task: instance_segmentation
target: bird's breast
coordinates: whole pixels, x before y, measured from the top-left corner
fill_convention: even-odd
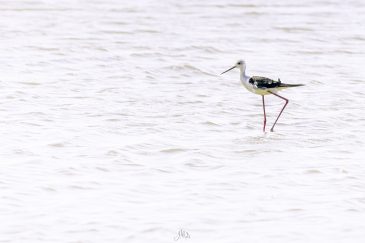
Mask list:
[[[241,81],[244,87],[249,91],[255,94],[262,95],[266,95],[271,94],[268,91],[268,89],[263,89],[259,88],[253,83],[249,83],[250,77],[245,77],[247,78],[242,77]]]
[[[249,81],[250,77],[241,77],[241,82],[244,87],[249,91],[253,93],[255,93],[255,89],[253,85],[254,84],[249,83]]]

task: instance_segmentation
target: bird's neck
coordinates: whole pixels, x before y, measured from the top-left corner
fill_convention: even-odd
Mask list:
[[[240,74],[242,81],[245,81],[248,77],[246,74],[245,70],[246,72],[246,70],[245,66],[240,66]]]

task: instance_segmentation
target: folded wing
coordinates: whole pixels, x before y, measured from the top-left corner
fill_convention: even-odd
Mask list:
[[[303,84],[286,84],[281,82],[280,79],[276,80],[269,79],[269,78],[258,76],[252,76],[249,80],[249,82],[257,88],[262,89],[282,88],[290,87],[294,87],[303,86]]]
[[[252,76],[249,80],[249,84],[250,83],[256,87],[262,89],[275,88],[280,87],[281,83],[280,79],[276,81],[265,77],[256,76]]]

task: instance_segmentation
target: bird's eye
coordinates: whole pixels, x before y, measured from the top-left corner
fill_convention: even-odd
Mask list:
[[[239,65],[241,65],[241,62],[236,63]]]

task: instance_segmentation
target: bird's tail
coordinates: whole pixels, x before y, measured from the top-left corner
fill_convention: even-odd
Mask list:
[[[280,87],[295,87],[304,86],[304,84],[286,84],[282,83],[281,82]]]

